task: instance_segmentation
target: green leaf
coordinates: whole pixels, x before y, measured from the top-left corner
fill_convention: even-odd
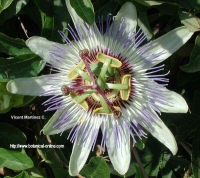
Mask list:
[[[0,19],[1,19],[0,21],[0,25],[8,19],[12,17],[18,13],[28,2],[30,0],[13,0],[9,7],[10,8],[7,8],[0,13]]]
[[[27,96],[15,94],[9,93],[6,88],[7,83],[3,82],[0,82],[0,114],[8,112],[12,107],[21,107],[31,102],[35,97],[33,96]]]
[[[117,175],[119,177],[124,177],[118,173],[113,167],[112,163],[110,162],[107,163],[107,164],[109,168],[110,174],[115,175]],[[134,175],[135,174],[134,170],[135,171],[134,165],[133,167],[130,163],[131,168],[134,168],[132,169],[131,170],[133,174],[134,171]],[[132,174],[131,174],[131,175],[132,175]]]
[[[165,167],[167,168],[162,169],[162,178],[177,178],[174,173],[173,170],[169,169],[171,168]]]
[[[119,177],[128,178],[132,176],[132,178],[134,174],[135,176],[133,177],[138,178],[142,178],[143,176],[143,175],[137,163],[131,163],[128,170],[125,175],[121,175],[115,170],[111,164],[108,164],[110,169],[110,174],[117,175],[117,177]]]
[[[133,2],[134,0],[129,1],[131,0],[115,0],[121,5],[122,5],[127,2]]]
[[[190,13],[184,12],[180,12],[179,15],[179,17],[181,21],[191,32],[195,32],[200,30],[200,19],[196,16],[195,16]]]
[[[187,9],[195,9],[200,10],[200,1],[198,0],[173,0],[173,3],[177,3],[178,5]],[[172,0],[167,0],[170,1]]]
[[[55,21],[53,17],[48,17],[50,16],[43,15],[44,20],[43,21],[43,27],[41,35],[46,38],[53,41],[55,38],[55,36],[58,36],[58,31],[55,35],[55,28],[54,23]]]
[[[4,167],[14,170],[18,171],[27,169],[33,167],[34,165],[31,159],[26,155],[20,152],[15,151],[11,151],[3,148],[0,148],[0,167]]]
[[[171,156],[170,154],[164,154],[159,164],[160,169],[161,169],[165,168],[167,163],[169,160]]]
[[[37,76],[42,69],[43,69],[45,65],[45,61],[36,55],[32,53],[33,54],[27,54],[15,57],[11,59],[0,58],[0,64],[1,62],[0,71],[0,82],[7,82],[11,79],[27,77]]]
[[[71,5],[74,9],[78,15],[79,16],[84,20],[82,21],[84,21],[90,25],[92,25],[94,23],[95,19],[94,9],[92,4],[90,0],[70,0],[70,3]]]
[[[183,171],[184,173],[185,168],[189,166],[190,162],[187,159],[175,156],[173,156],[170,154],[168,154],[164,153],[161,160],[160,161],[159,166],[161,170],[160,172],[161,176],[166,178],[170,177],[171,178],[171,177],[176,178],[176,177],[173,173],[173,172],[177,172],[175,173],[178,174],[182,175]]]
[[[141,171],[140,171],[140,169],[138,170],[138,168],[139,167],[138,164],[133,163],[133,164],[130,164],[129,168],[125,175],[126,177],[132,176],[132,175],[137,174],[138,175],[140,174]],[[139,172],[140,171],[140,172]],[[118,175],[118,174],[117,175]]]
[[[172,170],[179,174],[181,175],[179,176],[181,176],[183,172],[184,172],[186,167],[189,167],[190,163],[191,162],[187,160],[187,159],[176,156],[174,156],[170,155],[170,159],[168,161],[168,158],[165,166],[166,167],[168,167]],[[164,153],[164,157],[166,156]]]
[[[159,10],[161,14],[165,15],[169,15],[175,17],[176,17],[177,14],[178,16],[179,10],[179,6],[176,4],[168,2],[164,3],[158,6],[155,7],[159,9],[157,10]]]
[[[197,124],[199,124],[194,137],[193,139],[192,146],[193,150],[192,151],[192,166],[193,170],[194,178],[199,178],[200,176],[200,143],[199,145],[200,141],[200,123]]]
[[[192,138],[190,137],[193,137],[193,132],[197,129],[198,125],[198,119],[199,119],[198,115],[196,115],[191,107],[191,113],[186,114],[176,113],[178,114],[167,113],[163,113],[161,118],[165,123],[166,125],[170,125],[170,129],[172,132],[176,137],[176,141],[179,143]]]
[[[5,9],[9,7],[13,0],[0,0],[0,13]]]
[[[12,38],[5,35],[1,33],[0,34],[0,52],[6,53],[7,54],[16,56],[21,55],[28,54],[32,53],[29,48],[28,48],[23,40],[19,39]]]
[[[135,170],[136,173],[135,178],[142,178],[143,176],[143,175],[138,165],[139,164],[134,164]]]
[[[139,150],[143,150],[145,148],[145,144],[147,140],[146,138],[142,138],[142,141],[140,138],[136,137],[135,140],[136,138],[136,144],[135,145]]]
[[[38,153],[42,158],[51,168],[53,172],[55,177],[57,178],[61,178],[69,176],[68,171],[68,170],[63,167],[63,164],[61,164],[61,161],[64,162],[66,164],[68,164],[68,162],[65,157],[61,150],[62,149],[54,149],[56,150],[49,148],[39,148],[37,149]],[[46,140],[47,139],[41,139],[43,140],[39,140],[39,144],[48,144]],[[57,156],[54,154],[54,150],[56,152]],[[58,160],[59,157],[62,160]]]
[[[23,103],[19,105],[14,106],[16,105],[13,106],[16,108],[21,107],[26,105],[33,101],[36,97],[37,96],[30,96],[27,95],[23,96]],[[21,94],[20,96],[22,96]]]
[[[31,168],[26,170],[27,172],[30,176],[30,178],[43,178],[48,176],[43,176],[39,170],[35,167],[33,167]]]
[[[22,172],[13,178],[30,178],[28,173],[25,171]]]
[[[13,107],[17,107],[23,104],[23,102],[24,96],[22,95],[16,95],[12,94],[7,91],[6,86],[7,83],[0,83],[0,115],[1,113],[5,113],[7,112]]]
[[[27,31],[28,35],[32,36],[32,35],[34,31],[34,35],[38,34],[40,33],[40,29],[42,29],[42,23],[41,12],[38,8],[35,2],[35,0],[31,0],[21,11],[22,14],[26,14],[28,21],[28,25],[27,25],[24,23],[25,27],[25,28]],[[23,15],[21,21],[24,22],[24,21],[23,20]]]
[[[49,40],[55,41],[58,42],[62,42],[62,37],[59,35],[58,30],[64,31],[66,34],[67,32],[66,28],[70,20],[71,19],[66,7],[65,0],[53,0],[55,1],[46,0],[40,1],[42,0],[34,0],[41,14],[42,20],[42,31],[41,35]]]
[[[93,3],[95,11],[96,22],[99,22],[99,18],[103,17],[104,22],[107,18],[108,13],[109,14],[114,15],[115,12],[118,6],[118,5],[115,0],[98,0]]]
[[[14,144],[16,145],[18,144],[22,145],[26,144],[26,136],[22,131],[11,125],[3,123],[0,123],[0,147],[1,147],[9,149],[14,149],[10,147],[10,144]],[[10,119],[12,119],[12,114],[11,117]]]
[[[16,14],[27,4],[29,0],[18,0],[16,4]]]
[[[103,157],[95,157],[91,158],[88,164],[84,166],[80,173],[80,174],[84,176],[89,177],[101,178],[101,177],[105,178],[109,178],[110,176],[109,168],[108,167],[106,163],[106,162]]]
[[[197,126],[198,118],[195,114],[189,114],[187,115],[183,115],[183,118],[180,119],[175,122],[175,126],[178,133],[177,134],[177,138],[176,138],[178,142],[182,142],[184,141],[189,137],[191,137],[191,135],[194,130],[196,130]]]
[[[136,8],[139,9],[137,13],[138,13],[138,25],[146,35],[147,36],[147,40],[149,40],[153,37],[153,33],[151,29],[148,21],[147,12],[147,8],[138,4],[138,6],[136,3]]]
[[[161,159],[162,155],[161,145],[156,139],[151,136],[149,136],[147,140],[146,145],[144,149],[140,151],[139,149],[138,152],[138,153],[142,163],[145,168],[146,173],[150,176],[155,176],[157,177],[159,169],[159,163]],[[137,161],[133,162],[136,163],[136,162]]]
[[[195,43],[195,45],[193,49],[191,54],[189,63],[185,65],[180,67],[181,69],[182,70],[186,72],[193,73],[191,72],[196,72],[200,71],[200,52],[199,54],[200,48],[200,36],[199,34],[196,38]]]

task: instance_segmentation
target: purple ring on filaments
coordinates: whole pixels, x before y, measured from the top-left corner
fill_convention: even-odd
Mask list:
[[[153,120],[159,119],[157,115],[160,111],[157,104],[170,105],[169,100],[170,96],[163,89],[167,86],[168,79],[165,78],[168,74],[157,74],[163,70],[164,65],[156,66],[149,69],[146,67],[148,62],[155,60],[163,53],[153,54],[149,54],[148,50],[151,46],[151,42],[139,47],[147,38],[141,28],[136,33],[134,29],[128,33],[124,33],[127,29],[127,25],[122,17],[119,25],[114,22],[109,14],[105,24],[99,17],[99,28],[95,25],[90,26],[85,23],[81,26],[75,25],[76,32],[69,24],[68,31],[74,40],[70,40],[63,32],[58,31],[66,43],[66,47],[55,44],[49,51],[53,71],[57,73],[59,77],[54,76],[44,85],[51,85],[50,90],[46,92],[55,95],[42,104],[49,105],[46,111],[60,109],[60,113],[59,117],[52,127],[58,129],[58,133],[63,132],[68,128],[71,128],[68,138],[73,142],[78,134],[83,133],[78,139],[77,143],[84,146],[87,139],[91,139],[90,144],[93,149],[96,141],[100,125],[101,125],[102,135],[101,147],[105,147],[105,139],[109,139],[109,133],[107,129],[111,123],[113,127],[115,142],[115,146],[120,147],[122,136],[126,128],[133,140],[133,146],[136,142],[135,136],[141,137],[146,137],[146,133],[142,129],[138,120],[144,125],[153,124]],[[45,93],[40,94],[45,96]]]

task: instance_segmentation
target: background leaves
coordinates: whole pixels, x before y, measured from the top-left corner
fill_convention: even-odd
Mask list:
[[[80,0],[70,0],[70,3],[71,5],[79,16],[86,22],[91,25],[94,23],[94,19],[95,19],[94,15],[94,11],[93,6],[90,0],[78,1]]]
[[[80,173],[82,175],[86,177],[103,177],[108,178],[110,177],[110,173],[109,168],[106,163],[106,162],[103,157],[95,157],[91,158],[91,159],[88,164],[84,166]]]
[[[0,148],[0,165],[1,167],[5,167],[13,170],[17,170],[18,171],[27,169],[33,167],[33,163],[31,159],[29,157],[22,153],[16,151],[12,151],[2,148]]]
[[[193,73],[191,72],[196,72],[200,71],[200,52],[199,54],[200,48],[200,37],[199,34],[196,38],[195,43],[195,45],[193,49],[191,54],[189,63],[183,66],[181,66],[181,69],[186,72]]]
[[[63,135],[53,135],[50,142],[44,135],[39,134],[42,129],[54,112],[43,112],[46,108],[41,104],[49,98],[45,97],[34,97],[10,94],[6,89],[6,84],[10,79],[28,77],[48,74],[52,72],[50,68],[45,66],[45,62],[39,57],[31,52],[25,43],[25,40],[32,36],[42,36],[55,42],[64,43],[58,32],[59,29],[67,35],[67,30],[68,24],[73,25],[65,4],[65,0],[0,0],[0,129],[0,174],[4,177],[14,177],[18,178],[27,177],[56,177],[54,178],[70,177],[68,173],[68,165],[72,148],[72,144],[67,140],[68,132],[63,133]],[[141,28],[147,35],[147,42],[164,34],[177,27],[184,25],[191,31],[195,32],[191,39],[165,62],[165,70],[170,72],[168,77],[170,80],[168,88],[182,94],[189,106],[189,112],[186,114],[162,114],[161,118],[168,126],[175,136],[178,143],[179,151],[174,157],[163,145],[150,136],[148,138],[137,143],[138,154],[149,177],[176,178],[187,176],[191,178],[199,178],[200,174],[200,142],[199,138],[200,132],[200,51],[200,39],[199,35],[200,25],[200,0],[151,0],[70,0],[71,5],[80,17],[88,24],[98,23],[101,18],[105,24],[107,15],[114,16],[123,4],[128,1],[133,3],[137,7],[138,13],[138,29]],[[107,157],[107,152],[103,155],[99,154],[98,145],[101,141],[101,134],[97,140],[96,149],[91,153],[87,162],[80,174],[86,177],[109,177],[113,178],[122,177],[132,177],[141,178],[142,174],[136,161],[132,154],[130,167],[125,176],[119,175],[113,168]],[[9,144],[31,145],[35,144],[44,145],[53,144],[60,145],[64,145],[64,149],[38,148],[11,148]],[[35,120],[13,119],[13,116],[44,116],[43,119]]]

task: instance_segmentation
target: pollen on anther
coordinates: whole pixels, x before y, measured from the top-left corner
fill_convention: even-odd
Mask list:
[[[69,94],[70,93],[69,88],[68,86],[64,85],[61,87],[62,94],[65,96]]]
[[[89,52],[89,50],[88,49],[84,49],[79,51],[79,56],[82,58],[84,58],[88,56]]]

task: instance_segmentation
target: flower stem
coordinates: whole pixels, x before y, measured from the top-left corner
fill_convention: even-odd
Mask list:
[[[145,171],[141,161],[137,152],[136,148],[134,147],[132,147],[132,150],[137,162],[142,173],[144,178],[148,178],[148,177]]]

